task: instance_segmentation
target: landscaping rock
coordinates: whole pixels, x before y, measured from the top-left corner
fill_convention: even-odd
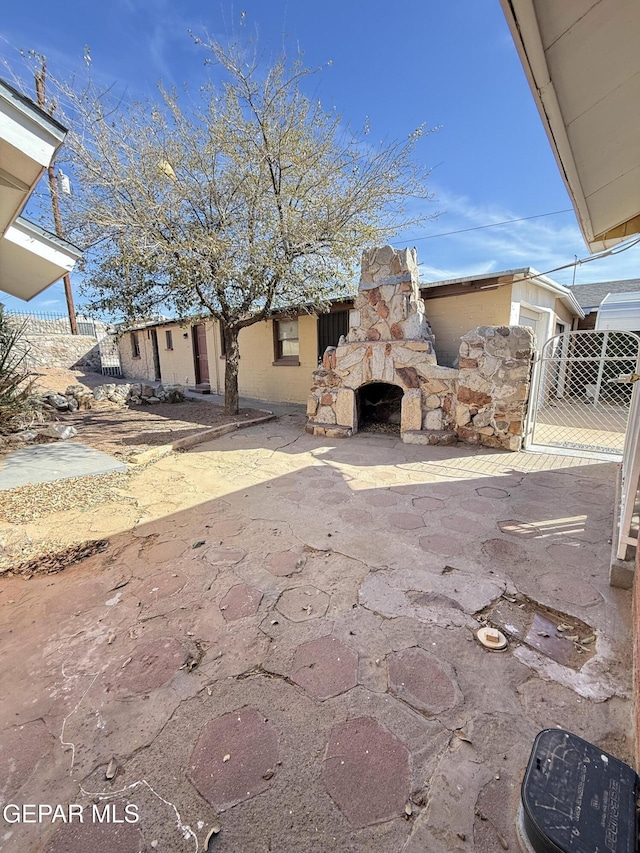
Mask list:
[[[70,425],[58,424],[50,424],[38,430],[38,435],[50,438],[59,439],[68,439],[76,436],[78,433],[77,429]]]
[[[36,440],[38,433],[33,430],[24,430],[14,434],[8,437],[12,440],[17,440],[23,442],[31,442]]]
[[[48,392],[43,396],[44,402],[59,411],[66,411],[68,408],[68,401],[66,397],[60,394],[53,392]]]

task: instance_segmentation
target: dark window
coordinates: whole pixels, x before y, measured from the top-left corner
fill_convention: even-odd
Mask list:
[[[166,349],[169,350],[173,350],[173,345],[172,332],[171,330],[167,330],[165,331],[166,341]]]
[[[224,332],[222,326],[223,325],[219,325],[220,335],[220,344],[221,358],[226,358],[226,342]]]
[[[140,350],[138,334],[137,332],[132,332],[131,335],[132,357],[135,358],[140,358]]]
[[[298,319],[289,319],[287,320],[274,320],[274,335],[275,361],[286,364],[299,364],[299,356]]]
[[[325,351],[328,346],[337,346],[339,340],[341,336],[347,336],[349,329],[349,310],[339,310],[323,314],[318,315],[318,360],[321,361]]]

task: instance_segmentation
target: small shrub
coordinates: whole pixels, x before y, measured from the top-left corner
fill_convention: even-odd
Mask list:
[[[26,367],[28,350],[23,341],[24,325],[15,325],[8,321],[0,305],[0,435],[5,435],[43,421],[42,408],[40,402],[33,395],[33,375]]]

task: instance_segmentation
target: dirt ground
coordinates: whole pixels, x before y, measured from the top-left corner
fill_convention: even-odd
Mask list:
[[[78,430],[78,436],[74,439],[126,462],[134,454],[190,436],[212,427],[250,420],[265,413],[256,409],[242,409],[238,415],[230,416],[225,414],[221,405],[203,399],[174,404],[161,403],[150,406],[121,406],[108,402],[95,402],[91,410],[60,414],[59,422],[72,425]],[[52,390],[63,394],[68,385],[79,383],[91,388],[114,381],[121,385],[126,381],[99,374],[53,368],[40,368],[34,384],[39,391]]]

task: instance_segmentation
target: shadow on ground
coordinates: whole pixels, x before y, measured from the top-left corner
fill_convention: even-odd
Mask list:
[[[197,851],[216,823],[222,828],[210,846],[221,851],[352,851],[356,853],[518,849],[514,829],[520,781],[534,736],[542,727],[562,725],[628,761],[631,757],[630,723],[629,594],[607,586],[615,465],[564,462],[461,448],[411,448],[392,438],[359,436],[337,445],[300,434],[295,420],[282,419],[158,463],[147,476],[159,499],[191,495],[189,506],[113,537],[109,549],[55,576],[0,580],[0,629],[4,656],[0,684],[0,795],[4,803],[73,803],[82,806],[85,822],[1,825],[0,851]],[[582,666],[565,667],[512,636],[507,652],[488,652],[474,639],[479,620],[497,602],[519,603],[519,594],[593,628],[596,650]],[[91,819],[93,805],[124,821],[126,804],[137,807],[139,823],[97,823]],[[110,781],[104,776],[111,761],[118,772]]]

